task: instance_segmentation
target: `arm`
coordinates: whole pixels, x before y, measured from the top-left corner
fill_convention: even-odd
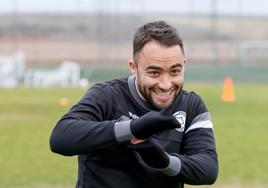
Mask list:
[[[50,146],[52,151],[60,154],[69,156],[89,153],[91,151],[102,147],[106,147],[117,144],[114,134],[113,126],[116,121],[112,121],[104,120],[112,113],[112,109],[106,101],[101,88],[97,86],[90,89],[80,101],[69,110],[57,123],[51,134],[50,139]]]
[[[146,147],[148,152],[144,152],[144,145],[141,150],[139,147],[143,145],[138,144],[135,149],[139,154],[145,163],[149,168],[153,168],[155,171],[159,171],[173,178],[176,178],[180,181],[189,184],[197,185],[208,184],[213,184],[216,180],[218,173],[218,163],[214,137],[212,127],[212,123],[208,112],[204,104],[200,98],[197,98],[193,104],[188,104],[192,106],[191,112],[188,111],[189,119],[192,120],[187,127],[184,133],[184,136],[181,154],[173,153],[166,153],[161,147],[157,147],[157,144],[154,144],[154,146]],[[157,159],[158,162],[155,162],[151,159]]]
[[[184,182],[188,184],[198,185],[205,184],[212,184],[216,181],[218,173],[218,163],[216,151],[215,147],[215,143],[212,129],[201,128],[193,130],[186,133],[185,138],[183,151],[184,155],[180,155],[176,154],[176,155],[181,161],[181,168],[180,173],[176,176]]]
[[[170,177],[177,178],[178,180],[188,184],[196,185],[209,184],[213,184],[217,178],[218,172],[218,166],[217,155],[215,149],[214,140],[212,134],[212,130],[206,130],[197,130],[189,134],[190,139],[187,139],[186,148],[187,150],[185,155],[181,155],[173,153],[170,154],[166,153],[164,149],[157,142],[150,139],[147,140],[142,143],[129,145],[129,148],[137,152],[137,153],[143,162],[142,162],[148,170],[163,173]]]
[[[166,110],[164,110],[157,112],[149,112],[146,114],[135,120],[124,121],[108,120],[113,118],[111,114],[114,114],[113,103],[109,103],[106,99],[113,100],[108,95],[104,96],[104,94],[110,93],[108,92],[96,87],[92,87],[86,94],[70,111],[61,118],[52,132],[50,139],[50,146],[52,151],[60,154],[69,156],[72,155],[86,154],[97,149],[107,147],[125,142],[135,138],[140,139],[146,138],[158,132],[180,126],[176,119]],[[166,126],[167,123],[170,126]]]
[[[177,155],[180,159],[182,164],[180,173],[176,176],[184,182],[188,184],[198,185],[205,184],[212,184],[216,181],[218,174],[218,162],[216,150],[215,140],[213,130],[213,122],[212,124],[210,113],[209,113],[205,104],[199,96],[193,93],[190,99],[188,104],[189,106],[187,111],[188,117],[188,122],[186,126],[184,133],[183,145],[181,153],[182,155]]]

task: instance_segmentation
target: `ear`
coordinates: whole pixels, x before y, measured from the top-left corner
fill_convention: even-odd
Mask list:
[[[132,74],[136,75],[137,73],[137,64],[133,61],[135,60],[129,60],[128,62],[129,68]]]
[[[188,59],[184,58],[183,65],[183,72],[185,72],[185,71],[187,60]]]

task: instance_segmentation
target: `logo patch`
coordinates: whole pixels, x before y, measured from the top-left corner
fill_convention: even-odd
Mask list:
[[[183,111],[177,111],[179,112],[175,112],[173,115],[177,120],[180,124],[181,126],[180,128],[176,128],[177,131],[182,132],[184,131],[185,127],[186,117],[186,113]]]
[[[135,119],[134,120],[139,118],[139,117],[131,112],[128,112],[131,119]]]

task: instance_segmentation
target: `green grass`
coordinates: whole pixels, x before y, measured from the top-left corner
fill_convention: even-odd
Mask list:
[[[0,169],[1,173],[0,178],[0,187],[8,188],[9,187],[39,184],[74,184],[77,172],[76,161],[75,157],[71,158],[64,157],[54,154],[50,151],[48,142],[51,131],[59,117],[71,106],[63,107],[58,105],[59,98],[64,96],[70,98],[70,102],[72,103],[76,102],[84,91],[80,89],[17,89],[13,90],[0,90],[0,146],[1,150],[0,159]]]
[[[194,89],[201,94],[209,109],[212,115],[215,133],[220,166],[220,173],[218,183],[231,182],[261,182],[268,183],[268,148],[265,143],[268,143],[267,131],[268,133],[268,117],[266,113],[268,112],[268,87],[264,85],[245,85],[235,85],[236,96],[237,100],[233,103],[224,103],[220,100],[222,89],[220,85],[192,85],[187,88]]]
[[[84,94],[85,90],[76,88],[70,89],[30,89],[21,88],[12,90],[0,90],[0,188],[23,187],[74,187],[77,174],[77,161],[76,157],[65,157],[55,154],[50,151],[48,142],[51,131],[58,119]],[[235,85],[237,101],[233,103],[224,103],[220,100],[221,94],[221,85],[209,84],[186,84],[185,88],[189,90],[194,90],[202,96],[210,111],[213,119],[220,165],[220,174],[217,184],[220,185],[229,182],[244,182],[248,183],[255,182],[268,183],[268,148],[266,144],[268,140],[267,134],[268,128],[268,87],[264,85]],[[60,97],[68,97],[70,100],[70,105],[62,107],[57,104]]]

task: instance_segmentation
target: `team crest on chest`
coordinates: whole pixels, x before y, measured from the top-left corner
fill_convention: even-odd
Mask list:
[[[180,128],[176,128],[177,131],[182,132],[184,131],[185,127],[186,117],[186,113],[183,111],[177,111],[179,112],[175,112],[173,115],[177,120],[180,124],[181,126]]]

